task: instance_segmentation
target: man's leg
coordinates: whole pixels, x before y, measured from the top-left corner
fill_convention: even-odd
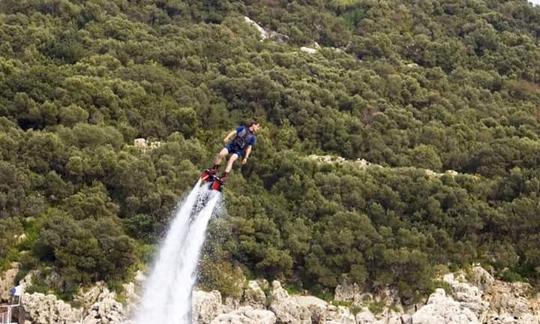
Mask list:
[[[228,149],[225,146],[218,154],[215,159],[213,169],[218,170],[221,163],[223,159],[227,158],[226,157],[229,153]]]
[[[222,179],[227,177],[228,175],[231,171],[234,163],[238,158],[239,157],[238,154],[234,153],[235,154],[232,154],[228,161],[225,171],[222,176]]]

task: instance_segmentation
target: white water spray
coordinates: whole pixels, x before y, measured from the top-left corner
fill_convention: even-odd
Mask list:
[[[200,252],[204,243],[208,223],[221,196],[220,192],[212,191],[208,194],[207,186],[200,187],[200,179],[186,199],[178,207],[177,212],[161,248],[153,269],[147,281],[143,298],[135,320],[136,324],[158,323],[163,324],[191,324],[191,299],[193,287],[196,282],[196,271]],[[208,200],[200,210],[202,200]]]

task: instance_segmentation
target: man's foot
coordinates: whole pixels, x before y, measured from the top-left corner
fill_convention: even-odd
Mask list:
[[[222,191],[222,187],[224,183],[223,181],[224,180],[217,177],[216,177],[212,183],[211,185],[211,189],[213,190]]]
[[[213,181],[211,187],[212,190],[215,190],[222,191],[222,187],[224,184],[228,176],[228,172],[224,172],[220,177],[214,176]]]
[[[201,175],[200,179],[206,182],[209,182],[214,180],[216,174],[216,170],[212,168],[210,169],[206,169]]]
[[[220,179],[223,184],[227,178],[229,173],[228,172],[224,172],[221,176]]]

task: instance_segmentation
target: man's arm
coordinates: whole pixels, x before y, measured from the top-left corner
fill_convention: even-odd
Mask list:
[[[238,131],[234,130],[227,134],[227,135],[224,140],[225,143],[228,143],[233,137],[234,136],[235,136],[237,132]]]
[[[249,145],[246,150],[244,159],[242,160],[242,164],[246,164],[247,162],[247,160],[252,150],[252,147],[253,146]]]

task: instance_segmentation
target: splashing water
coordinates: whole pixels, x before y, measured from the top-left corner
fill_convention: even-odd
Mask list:
[[[221,196],[220,192],[214,191],[209,192],[207,186],[200,186],[200,179],[185,200],[178,205],[176,214],[165,239],[160,249],[159,255],[145,286],[145,290],[140,307],[136,315],[135,324],[142,324],[156,323],[165,324],[191,324],[191,300],[193,287],[196,282],[196,272],[199,256],[205,239],[207,225]]]

